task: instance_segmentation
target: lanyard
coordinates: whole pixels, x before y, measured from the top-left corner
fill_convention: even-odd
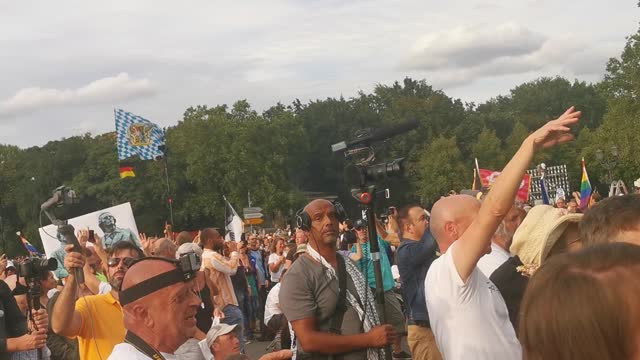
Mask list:
[[[125,342],[130,344],[136,348],[139,351],[143,353],[150,358],[156,360],[166,360],[164,356],[159,352],[139,337],[132,332],[128,330],[125,337]]]

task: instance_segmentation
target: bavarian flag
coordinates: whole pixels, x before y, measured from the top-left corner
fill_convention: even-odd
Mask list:
[[[157,125],[146,119],[132,113],[119,109],[114,109],[117,138],[117,142],[118,156],[119,160],[124,160],[130,157],[135,156],[142,160],[155,160],[164,157],[164,148],[165,142],[164,131]]]
[[[121,165],[120,168],[119,173],[120,171],[120,178],[135,177],[135,175],[134,168],[131,166],[125,166]]]

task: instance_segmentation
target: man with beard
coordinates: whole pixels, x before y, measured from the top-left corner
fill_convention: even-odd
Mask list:
[[[527,214],[516,203],[507,214],[502,222],[498,227],[492,238],[491,247],[491,252],[481,257],[477,265],[480,270],[485,276],[489,278],[495,270],[499,267],[511,257],[510,250],[509,250],[516,230],[526,215]]]
[[[73,245],[69,245],[64,249],[67,253],[65,260],[65,267],[70,271],[66,283],[53,308],[52,320],[51,324],[54,332],[71,338],[78,337],[80,359],[106,359],[112,351],[115,345],[123,341],[125,334],[125,328],[122,320],[123,314],[119,301],[119,293],[125,273],[134,260],[143,257],[142,251],[134,244],[126,241],[122,241],[113,245],[108,254],[107,265],[107,270],[109,282],[112,288],[110,292],[100,295],[86,296],[78,299],[78,284],[73,269],[83,267],[86,260],[84,254],[73,252]]]
[[[224,240],[217,230],[212,228],[208,228],[203,230],[200,237],[201,245],[203,246],[202,265],[202,270],[209,269],[209,280],[217,288],[219,292],[215,299],[215,308],[221,309],[224,314],[223,322],[230,325],[237,325],[240,329],[240,346],[244,353],[243,325],[244,327],[244,316],[238,302],[231,279],[231,276],[237,272],[239,255],[235,251],[230,254],[230,258],[227,258],[222,254],[224,249]]]
[[[110,249],[115,243],[122,241],[130,242],[142,249],[141,243],[132,231],[128,229],[118,228],[116,225],[116,218],[109,212],[100,213],[98,220],[100,229],[104,232],[103,241],[103,245],[106,249]]]

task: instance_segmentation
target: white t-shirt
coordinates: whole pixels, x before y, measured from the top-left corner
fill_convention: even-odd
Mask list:
[[[500,266],[510,258],[510,253],[506,251],[501,247],[493,243],[491,245],[491,253],[485,255],[481,257],[477,265],[480,270],[485,276],[485,277],[490,278],[491,274]]]
[[[279,282],[280,280],[281,275],[284,269],[284,261],[280,266],[277,272],[273,272],[269,269],[271,276],[272,283],[273,282]],[[272,253],[269,257],[268,262],[269,265],[275,263],[279,262],[279,257],[276,253]]]
[[[112,288],[110,284],[106,282],[101,282],[100,281],[98,294],[100,295],[108,293],[112,290]]]
[[[278,283],[269,291],[266,301],[264,315],[264,324],[268,324],[269,320],[275,315],[284,313],[281,310],[278,305],[279,303],[279,299],[280,283]]]
[[[121,343],[116,345],[107,360],[150,360],[149,356],[146,355],[138,350],[130,344],[126,343]],[[178,357],[176,355],[164,353],[161,352],[161,355],[167,360],[178,360]]]
[[[455,267],[452,255],[458,244],[454,243],[446,253],[432,263],[425,280],[425,295],[431,326],[438,346],[444,358],[451,360],[467,359],[482,360],[507,360],[522,359],[521,347],[509,318],[505,303],[497,287],[476,267],[465,284],[460,277]]]

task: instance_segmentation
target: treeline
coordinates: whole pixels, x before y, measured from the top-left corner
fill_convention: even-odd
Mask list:
[[[597,148],[609,152],[612,145],[617,145],[619,153],[613,175],[629,183],[640,175],[640,158],[636,153],[640,138],[638,127],[640,84],[640,47],[637,34],[630,37],[621,57],[608,62],[603,82],[593,84],[561,78],[542,78],[517,86],[508,95],[496,97],[482,104],[464,103],[429,85],[426,80],[419,81],[408,78],[390,85],[379,84],[371,93],[361,93],[353,98],[330,98],[303,103],[297,100],[290,105],[278,104],[261,113],[255,112],[247,101],[241,100],[230,106],[199,106],[188,108],[177,125],[166,130],[171,194],[166,193],[163,162],[139,161],[134,164],[137,177],[119,180],[115,134],[87,135],[48,142],[45,146],[25,149],[0,145],[0,229],[5,240],[2,249],[12,255],[23,254],[14,232],[21,231],[36,245],[40,245],[37,229],[42,221],[39,207],[57,186],[65,184],[74,188],[81,198],[80,205],[61,210],[61,217],[71,217],[128,201],[132,203],[139,229],[149,233],[159,233],[168,217],[167,197],[174,199],[175,229],[197,229],[206,226],[224,226],[224,194],[240,212],[247,204],[247,191],[251,192],[252,205],[264,208],[268,223],[275,219],[289,219],[308,197],[318,193],[338,196],[354,216],[358,211],[343,175],[344,157],[331,153],[330,144],[353,138],[358,129],[389,126],[411,118],[419,120],[419,127],[386,143],[377,153],[379,162],[406,156],[406,176],[379,185],[381,189],[390,187],[393,205],[415,200],[429,205],[451,189],[469,188],[473,180],[473,159],[478,158],[482,168],[501,169],[528,133],[574,104],[583,114],[576,141],[540,155],[534,162],[550,165],[567,164],[573,190],[579,188],[581,157],[586,159],[592,182],[603,194],[607,192],[607,169],[595,156]]]

